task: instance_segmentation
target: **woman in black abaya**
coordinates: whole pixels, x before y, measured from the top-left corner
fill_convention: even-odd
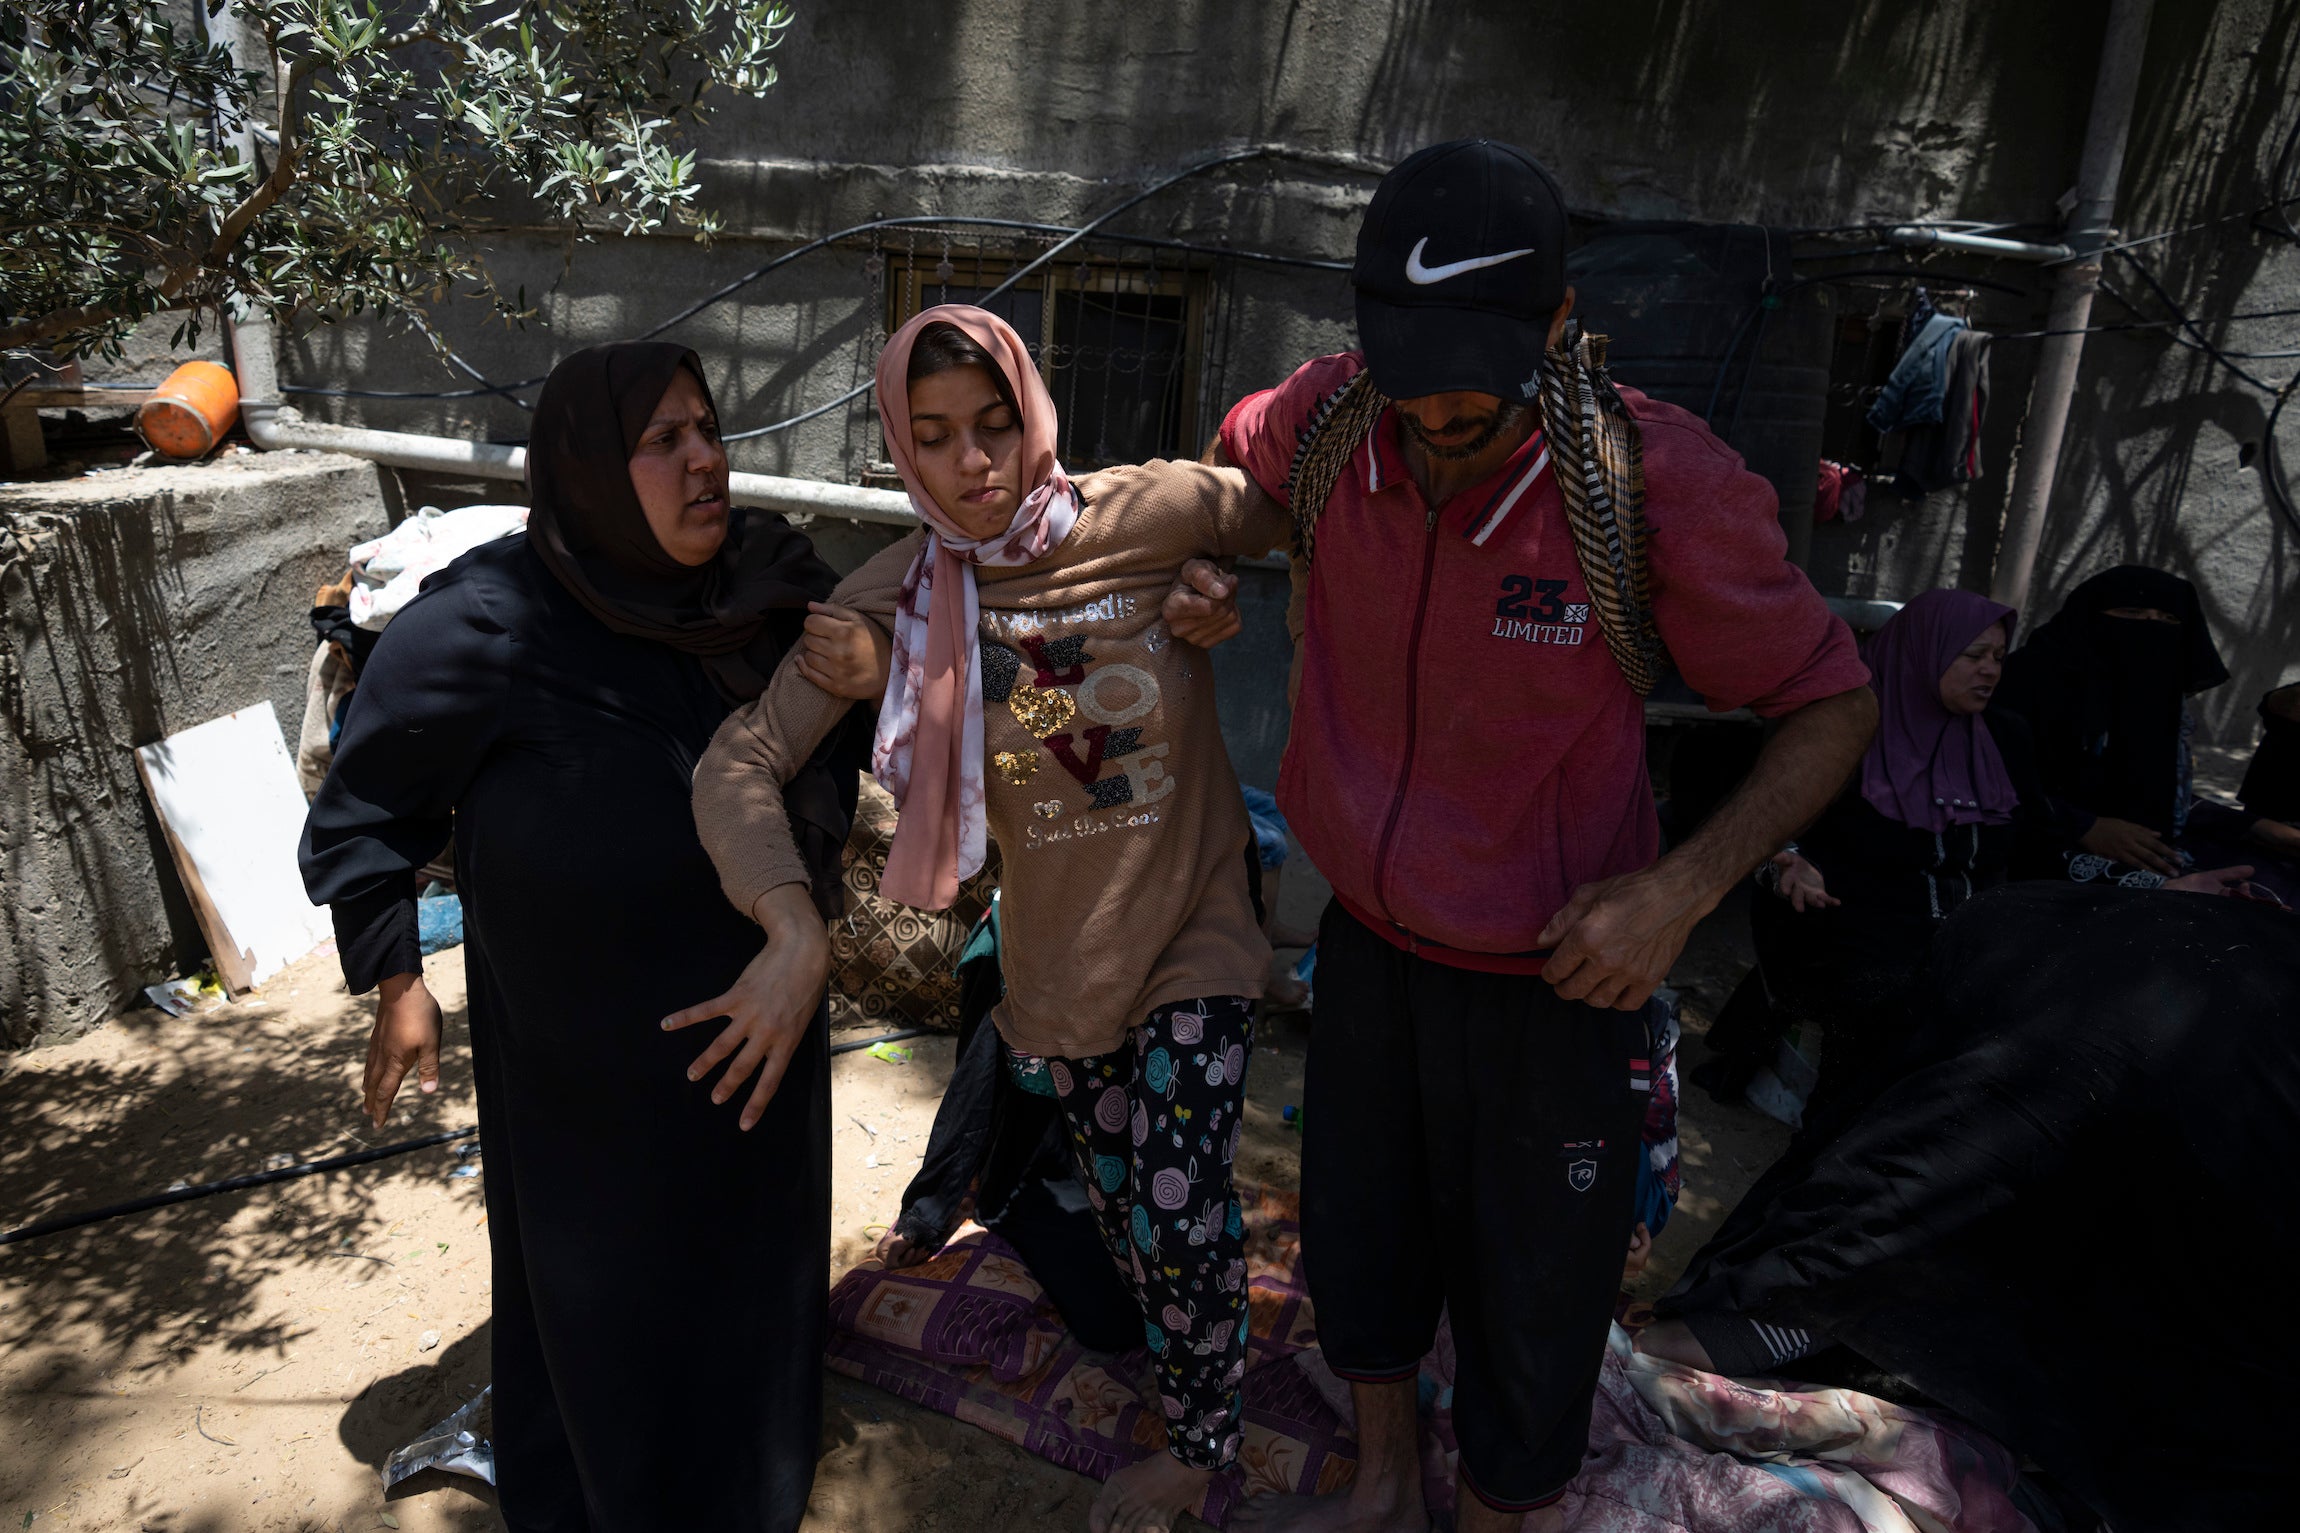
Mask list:
[[[572,1533],[688,1527],[755,1533],[794,1528],[804,1513],[817,1454],[828,1247],[828,1090],[820,975],[778,971],[753,924],[725,901],[688,807],[692,769],[730,707],[757,694],[835,579],[804,537],[773,516],[733,509],[711,401],[691,351],[650,343],[594,347],[565,359],[547,381],[532,422],[529,532],[476,549],[436,576],[380,637],[306,827],[301,860],[310,897],[332,908],[348,988],[383,990],[366,1070],[366,1111],[379,1125],[408,1070],[436,1090],[440,1015],[421,978],[412,876],[452,835],[466,916],[469,1007],[493,1256],[493,1419],[502,1515],[511,1529]],[[827,747],[786,793],[822,891],[830,891],[855,794],[854,761]],[[698,1044],[660,1026],[666,1015],[708,997],[733,1014],[772,996],[782,1025],[713,1080],[690,1081]],[[878,683],[864,653],[834,691],[872,696]]]
[[[2071,592],[2057,615],[2010,657],[1990,712],[2018,714],[2033,731],[2043,783],[2072,813],[2081,834],[2076,845],[2030,840],[2015,861],[2018,874],[2145,887],[2194,871],[2220,871],[2232,886],[2255,874],[2263,888],[2288,900],[2300,895],[2300,831],[2194,796],[2187,698],[2223,684],[2230,677],[2208,629],[2202,604],[2192,584],[2166,572],[2125,564],[2091,577]]]

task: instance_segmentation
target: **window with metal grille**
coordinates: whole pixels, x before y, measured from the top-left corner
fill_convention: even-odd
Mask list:
[[[1208,273],[1175,259],[1161,260],[1101,252],[1034,273],[994,299],[984,297],[1038,252],[957,248],[889,253],[887,288],[890,331],[924,309],[945,303],[978,304],[1002,316],[1020,335],[1050,388],[1060,418],[1059,457],[1071,473],[1156,458],[1193,458],[1199,450],[1199,380],[1204,363]]]

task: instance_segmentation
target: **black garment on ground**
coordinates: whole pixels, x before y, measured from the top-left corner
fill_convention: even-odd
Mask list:
[[[2277,716],[2268,706],[2274,691],[2263,698],[2258,710],[2265,729],[2248,768],[2238,795],[2246,809],[2258,817],[2300,824],[2300,723]]]
[[[1992,731],[1999,716],[2016,713],[2029,724],[2045,789],[2091,816],[2124,819],[2169,836],[2184,805],[2182,699],[2228,680],[2195,588],[2177,576],[2136,566],[2119,566],[2084,582],[2071,593],[2058,614],[2009,657],[1989,714]],[[2157,608],[2180,617],[2179,625],[2111,617],[2105,613],[2113,607]]]
[[[1143,1343],[1142,1311],[1130,1287],[1114,1268],[1080,1179],[1067,1130],[1054,1099],[1018,1088],[1005,1066],[1006,1046],[987,1019],[1004,990],[995,948],[959,965],[961,1029],[955,1066],[937,1111],[920,1169],[906,1188],[893,1229],[907,1240],[930,1250],[940,1246],[960,1223],[961,1202],[973,1192],[976,1220],[1011,1244],[1082,1344],[1097,1351],[1122,1352]]]
[[[1397,949],[1332,902],[1319,926],[1316,1033],[1305,1083],[1302,1218],[1304,1268],[1326,1362],[1339,1377],[1369,1384],[1411,1379],[1433,1342],[1441,1311],[1449,1313],[1457,1359],[1454,1414],[1463,1485],[1492,1507],[1525,1510],[1554,1496],[1578,1471],[1634,1212],[1646,1094],[1633,1086],[1633,1062],[1649,1057],[1646,1016],[1565,1001],[1539,976],[1485,974],[1442,965]]]
[[[1787,901],[1765,890],[1752,897],[1751,924],[1763,980],[1777,1023],[1771,1036],[1741,1042],[1761,1049],[1755,1064],[1770,1063],[1780,1029],[1802,1019],[1825,1029],[1820,1070],[1825,1089],[1834,1094],[1870,1068],[1910,1031],[1910,990],[1942,925],[1975,895],[2004,881],[2019,837],[2054,846],[2071,845],[2084,826],[2045,792],[2026,725],[2017,717],[1991,718],[1988,724],[2020,803],[2010,824],[1954,824],[1937,833],[1891,820],[1866,799],[1857,774],[1800,840],[1800,854],[1819,870],[1837,906],[1797,913]]]
[[[2251,902],[2186,894],[2020,882],[1976,898],[1940,935],[1924,994],[1925,1023],[1890,1078],[1836,1102],[1755,1186],[1660,1306],[1664,1315],[1749,1318],[1827,1335],[2040,1462],[2122,1531],[2278,1526],[2289,1491],[2282,1457],[2242,1443],[2284,1414],[2300,1347],[2290,1326],[2251,1323],[2250,1286],[2277,1283],[2300,1263],[2300,1213],[2279,1192],[2279,1174],[2300,1131],[2300,918]]]
[[[714,1028],[663,1033],[661,1017],[723,991],[761,947],[759,929],[726,903],[689,813],[691,773],[728,706],[696,655],[609,630],[580,605],[517,536],[459,558],[396,617],[372,654],[305,832],[301,858],[310,897],[333,908],[346,979],[354,994],[418,965],[412,876],[453,834],[465,915],[469,1006],[493,1258],[494,1432],[503,1518],[512,1529],[588,1533],[689,1528],[765,1533],[798,1525],[817,1457],[829,1225],[827,1054],[821,1017],[752,1132],[684,1075]]]

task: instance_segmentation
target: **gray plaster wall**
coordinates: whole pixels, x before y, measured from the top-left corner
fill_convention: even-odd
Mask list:
[[[2083,0],[1810,6],[1775,0],[1725,7],[1674,0],[1476,6],[1421,0],[1307,0],[1240,6],[1201,0],[969,0],[931,9],[859,1],[801,7],[768,99],[729,103],[698,137],[708,197],[731,231],[712,248],[669,237],[575,246],[512,220],[489,238],[499,276],[536,303],[538,319],[518,330],[445,321],[458,348],[495,379],[531,378],[574,347],[646,328],[798,242],[879,216],[976,216],[1074,223],[1209,155],[1253,143],[1285,144],[1315,161],[1253,161],[1185,181],[1124,216],[1111,229],[1308,256],[1346,258],[1375,169],[1432,140],[1480,132],[1532,146],[1556,171],[1575,209],[1595,217],[1741,220],[1812,229],[1920,218],[2014,220],[2048,234],[2075,171],[2106,7]],[[2294,529],[2275,520],[2258,475],[2266,398],[2160,330],[2096,334],[2066,444],[2031,617],[2047,616],[2071,584],[2119,559],[2160,563],[2199,581],[2238,680],[2201,704],[2208,736],[2242,738],[2257,692],[2300,671],[2293,627]],[[2300,0],[2157,5],[2119,213],[2132,231],[2176,228],[2265,202],[2300,47]],[[885,314],[859,244],[799,259],[668,332],[703,353],[731,428],[783,420],[864,380]],[[1819,528],[1810,567],[1824,592],[1904,598],[1933,584],[1989,582],[2036,349],[2034,339],[1999,343],[1982,480],[1914,506],[1883,502],[1865,524]],[[2209,316],[2300,307],[2300,253],[2236,219],[2142,252],[2218,345],[2272,351],[2300,344],[2292,318],[2220,323]],[[1228,401],[1353,338],[1346,284],[1330,273],[1228,264],[1217,275],[1230,308],[1215,391]],[[364,322],[324,324],[302,316],[284,370],[302,382],[393,389],[455,386],[420,342]],[[867,401],[734,451],[745,469],[853,481],[880,454]],[[305,401],[315,416],[518,440],[525,419],[501,401]],[[1975,321],[2009,333],[2040,328],[2049,291],[2034,268],[1958,258],[1936,263],[2012,286],[1977,301]],[[2167,314],[2129,267],[2109,275],[2153,320]],[[2104,294],[2097,324],[2137,317]],[[2295,364],[2274,358],[2253,371],[2279,384]],[[2300,425],[2286,419],[2287,457],[2300,456]]]
[[[133,749],[217,716],[270,700],[291,743],[303,713],[306,668],[313,650],[307,618],[315,588],[342,573],[346,547],[387,530],[384,489],[372,464],[330,455],[296,453],[229,458],[210,465],[115,472],[47,484],[0,486],[0,1044],[59,1040],[94,1025],[127,1003],[142,985],[179,972],[205,950],[138,779]]]

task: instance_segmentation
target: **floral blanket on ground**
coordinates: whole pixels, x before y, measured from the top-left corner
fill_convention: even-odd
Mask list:
[[[2010,1503],[2014,1466],[2008,1451],[1966,1425],[1852,1392],[1735,1381],[1635,1355],[1617,1326],[1604,1363],[1584,1470],[1568,1491],[1569,1527],[1603,1533],[2028,1533],[2030,1526]],[[1024,1265],[996,1235],[968,1224],[929,1262],[896,1272],[858,1267],[833,1287],[829,1367],[985,1430],[1095,1479],[1164,1447],[1164,1422],[1145,1352],[1091,1354],[1070,1336]],[[1235,1472],[1213,1481],[1196,1513],[1219,1528],[1246,1495],[1326,1492],[1348,1484],[1356,1469],[1347,1387],[1325,1368],[1317,1351],[1313,1309],[1301,1278],[1296,1198],[1242,1183],[1250,1296],[1245,1445]],[[1453,1465],[1451,1337],[1443,1328],[1421,1374],[1424,1488],[1433,1512],[1451,1514]]]

